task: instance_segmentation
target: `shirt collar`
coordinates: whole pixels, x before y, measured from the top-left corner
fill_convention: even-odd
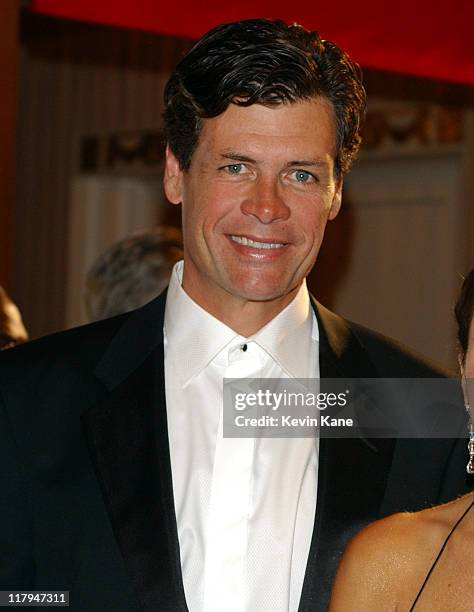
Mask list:
[[[251,339],[258,343],[280,366],[288,376],[296,378],[311,378],[315,375],[309,367],[312,362],[310,358],[313,343],[318,342],[319,338],[319,332],[316,318],[312,308],[307,287],[304,280],[297,294],[290,304],[255,335]]]
[[[305,280],[290,304],[258,332],[250,338],[245,338],[214,317],[192,300],[182,288],[183,261],[179,261],[173,268],[167,295],[164,324],[165,349],[173,356],[183,383],[187,382],[201,371],[228,345],[234,341],[254,341],[271,356],[290,377],[301,378],[308,378],[315,375],[308,368],[312,342],[318,341],[319,335],[316,318],[312,309]]]

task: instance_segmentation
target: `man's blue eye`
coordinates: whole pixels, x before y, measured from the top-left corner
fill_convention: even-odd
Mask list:
[[[295,174],[296,180],[301,183],[305,183],[311,180],[314,177],[308,172],[299,170],[295,172]]]
[[[234,174],[238,174],[242,171],[243,167],[243,164],[239,163],[240,164],[234,164],[227,166],[229,173]]]

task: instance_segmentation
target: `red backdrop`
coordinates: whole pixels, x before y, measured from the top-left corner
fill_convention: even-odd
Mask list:
[[[303,3],[290,3],[286,0],[238,0],[232,3],[219,0],[184,0],[179,1],[149,0],[33,0],[31,10],[49,15],[193,38],[197,38],[213,26],[224,22],[254,17],[282,18],[286,21],[297,21],[308,28],[319,30],[324,38],[331,39],[349,52],[351,56],[363,66],[467,84],[474,85],[474,52],[473,48],[474,4],[472,0],[455,0],[450,4],[440,0],[393,0],[376,3],[366,1],[321,3],[315,1]]]

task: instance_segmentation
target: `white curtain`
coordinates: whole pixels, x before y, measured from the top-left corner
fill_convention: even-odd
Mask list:
[[[158,180],[138,177],[78,176],[72,180],[69,217],[68,266],[67,282],[66,327],[71,327],[88,322],[84,301],[86,273],[98,255],[115,242],[137,230],[149,229],[160,223],[160,211],[163,207],[160,201],[162,190]]]

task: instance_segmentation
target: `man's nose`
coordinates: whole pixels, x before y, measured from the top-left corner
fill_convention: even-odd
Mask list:
[[[241,209],[244,214],[252,216],[258,219],[262,224],[269,224],[278,221],[283,221],[288,219],[290,215],[290,210],[281,193],[281,189],[277,180],[263,179],[262,178],[257,180],[241,205]]]

